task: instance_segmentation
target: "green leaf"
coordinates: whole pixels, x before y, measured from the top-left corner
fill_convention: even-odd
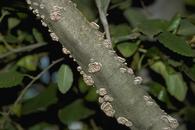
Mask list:
[[[169,93],[173,96],[180,101],[183,101],[184,100],[186,96],[187,90],[188,89],[186,84],[183,79],[180,73],[175,73],[177,74],[172,74],[167,77],[166,78],[166,85],[167,83]]]
[[[127,10],[124,12],[124,15],[127,20],[133,27],[137,26],[137,25],[145,22],[146,18],[144,14],[142,13],[140,13],[142,12],[137,9],[134,9],[132,8]]]
[[[156,62],[150,66],[151,68],[151,69],[160,74],[165,78],[169,76],[168,75],[167,69],[165,65],[162,61],[157,61],[159,62]]]
[[[27,13],[20,12],[15,13],[17,14],[17,16],[21,19],[25,19],[29,16],[28,15]]]
[[[57,87],[53,85],[50,85],[49,87],[42,91],[39,95],[32,98],[24,101],[22,107],[22,114],[25,115],[39,111],[43,111],[46,110],[47,107],[57,102]]]
[[[10,14],[8,11],[1,9],[1,12],[0,21],[1,23],[4,18],[6,16]]]
[[[190,57],[194,57],[195,56],[195,52],[188,44],[183,38],[179,37],[168,32],[164,32],[159,35],[158,39],[160,42],[161,43],[166,47],[174,52],[184,56]]]
[[[18,38],[17,36],[17,41],[22,43],[24,40],[30,43],[34,43],[35,42],[33,38],[32,34],[29,33],[24,31],[18,30],[17,29],[17,34]],[[15,42],[16,42],[16,41],[15,40]]]
[[[16,18],[9,18],[8,21],[8,29],[10,30],[17,26],[20,22],[20,20]]]
[[[176,33],[181,21],[181,16],[179,15],[175,15],[177,16],[173,17],[169,24],[168,31],[173,31],[174,35]]]
[[[0,54],[2,54],[6,52],[7,52],[7,48],[3,45],[0,45]]]
[[[138,48],[138,44],[139,46],[140,41],[136,41],[138,42],[129,42],[131,43],[127,42],[123,43],[117,45],[117,48],[121,54],[125,57],[129,57],[133,55],[136,51]]]
[[[37,70],[38,58],[38,56],[36,55],[30,55],[28,56],[22,57],[17,63],[18,66],[22,67],[31,71],[33,71]]]
[[[43,42],[44,41],[43,36],[36,28],[33,28],[32,30],[34,37],[37,42]]]
[[[96,19],[98,12],[99,11],[95,9],[96,7],[95,2],[92,0],[73,0],[73,2],[74,2],[77,4],[77,8],[87,17],[89,21],[94,21]]]
[[[150,93],[154,96],[158,98],[159,100],[165,103],[169,106],[171,106],[171,103],[167,92],[164,86],[163,86],[157,82],[151,82],[147,85],[149,86],[149,91],[148,89],[149,93]]]
[[[122,10],[128,9],[131,5],[132,4],[132,0],[111,0],[112,5],[111,8],[116,8],[117,7]]]
[[[11,121],[6,121],[8,122],[5,122],[4,127],[5,128],[1,130],[18,130],[14,127],[13,123],[9,122]]]
[[[111,24],[109,27],[110,27],[110,31],[113,43],[112,41],[113,47],[117,46],[116,45],[116,43],[123,41],[126,41],[126,39],[129,39],[129,36],[131,32],[131,28],[130,26],[126,24],[114,25]]]
[[[195,81],[195,65],[194,65],[191,67],[189,67],[185,65],[184,64],[181,68],[181,70],[185,72],[186,75],[194,81]]]
[[[184,119],[192,123],[195,123],[195,106],[187,106],[189,107],[184,107],[186,108],[182,109],[180,113],[182,113],[184,117]]]
[[[20,117],[21,115],[21,106],[22,108],[21,104],[15,104],[17,105],[13,105],[12,109],[11,107],[13,113],[17,116]]]
[[[79,85],[79,89],[81,93],[86,93],[90,88],[90,86],[89,88],[83,80],[83,78],[80,78],[78,82],[79,82],[78,85]]]
[[[165,80],[168,92],[177,99],[177,100],[182,101],[184,100],[186,96],[187,90],[188,89],[187,86],[180,73],[176,73],[173,68],[169,67],[166,66],[163,62],[159,61],[157,62],[152,65],[151,64],[151,69],[158,73],[162,75]]]
[[[58,70],[57,77],[57,82],[59,91],[64,94],[71,88],[73,81],[73,74],[70,68],[68,67],[70,66],[65,65],[61,65],[60,69]]]
[[[10,33],[8,33],[8,34],[4,36],[6,41],[9,43],[17,43],[18,41],[17,37],[13,35]]]
[[[170,101],[170,99],[169,99],[167,91],[164,89],[163,89],[159,92],[158,97],[158,99],[161,101],[165,102],[167,105],[171,104]]]
[[[164,31],[166,30],[168,26],[168,22],[164,20],[154,19],[150,20],[146,20],[143,22],[139,24],[138,23],[138,28],[137,30],[150,37],[153,37],[155,35],[159,34],[159,33]]]
[[[185,0],[185,1],[188,5],[195,6],[195,0]]]
[[[57,126],[53,125],[43,122],[36,124],[33,126],[28,129],[30,130],[58,130]]]
[[[85,106],[83,101],[82,100],[78,100],[74,102],[60,110],[59,111],[58,116],[61,122],[65,123],[63,124],[68,124],[74,121],[78,121],[86,118],[94,114],[94,111],[90,109]]]
[[[132,0],[126,0],[118,4],[119,9],[123,10],[127,9],[131,6],[132,2]]]
[[[129,25],[125,24],[115,25],[112,24],[108,27],[110,27],[111,36],[113,37],[117,37],[127,35],[131,33],[131,27]]]
[[[194,25],[187,20],[185,19],[181,20],[181,21],[177,34],[185,36],[190,36],[195,35],[195,25]]]
[[[90,102],[98,101],[97,100],[98,96],[96,92],[96,88],[92,87],[94,88],[90,88],[90,89],[85,97],[86,100]]]
[[[13,87],[19,85],[22,81],[24,77],[24,75],[16,71],[10,71],[8,72],[1,72],[0,75],[0,88],[8,88]]]

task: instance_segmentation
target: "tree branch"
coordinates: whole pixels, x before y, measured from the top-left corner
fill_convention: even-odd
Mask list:
[[[103,8],[102,10],[102,5],[101,0],[95,0],[96,2],[97,7],[99,12],[100,18],[104,28],[106,35],[106,37],[110,42],[111,40],[109,28],[108,22],[106,16],[106,12],[104,12]]]
[[[14,103],[13,106],[14,107],[20,102],[24,95],[27,91],[33,84],[35,82],[46,72],[55,65],[63,60],[65,58],[61,58],[57,60],[52,62],[52,64],[51,64],[40,73],[35,77],[34,77],[30,83],[23,89],[18,97]],[[8,116],[12,110],[12,108],[10,108],[7,114]]]
[[[142,78],[133,76],[132,70],[125,65],[123,58],[117,56],[103,37],[103,34],[97,30],[93,28],[87,20],[70,0],[26,0],[31,5],[30,9],[34,8],[33,12],[38,16],[44,18],[42,22],[44,26],[49,25],[49,30],[51,33],[52,39],[56,41],[59,40],[62,45],[68,49],[63,49],[66,54],[69,54],[71,51],[71,57],[72,55],[80,66],[79,70],[83,76],[85,81],[90,85],[94,84],[97,88],[100,96],[99,101],[101,104],[101,108],[105,113],[107,115],[116,117],[118,123],[125,125],[133,130],[171,130],[175,129],[178,125],[177,121],[173,118],[168,115],[163,111],[159,107],[149,95],[143,90],[139,84]]]
[[[17,53],[23,52],[31,50],[36,49],[42,46],[46,45],[46,43],[38,43],[40,44],[35,44],[23,47],[19,48],[16,48],[15,50],[15,48],[4,54],[0,55],[0,59],[2,59],[11,55]]]

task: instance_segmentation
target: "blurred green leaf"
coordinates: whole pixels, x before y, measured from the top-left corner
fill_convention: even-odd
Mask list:
[[[2,9],[1,12],[0,21],[1,23],[4,18],[6,16],[10,14],[8,11]]]
[[[166,79],[166,83],[168,87],[169,88],[167,88],[170,94],[180,101],[183,101],[184,100],[186,96],[187,90],[188,89],[186,84],[182,77],[183,76],[179,73],[175,73],[177,74],[173,74],[169,75]]]
[[[131,3],[132,5],[132,0],[111,0],[111,3],[114,4],[110,7],[113,8],[118,7],[119,9],[124,10],[130,7]]]
[[[157,47],[152,47],[148,49],[146,55],[148,57],[152,60],[156,60],[160,59],[161,55],[162,55],[160,51]],[[154,54],[155,54],[155,55],[154,56]]]
[[[24,19],[28,17],[28,14],[27,13],[19,12],[18,11],[17,15],[20,19]]]
[[[90,102],[98,101],[97,100],[98,96],[96,92],[96,88],[92,87],[94,88],[90,88],[90,89],[85,97],[86,100]]]
[[[118,5],[120,9],[125,10],[123,9],[128,9],[131,5],[132,4],[132,0],[126,0],[122,2]]]
[[[10,121],[6,121],[8,122],[5,122],[4,127],[5,128],[1,130],[17,130],[14,126]]]
[[[30,130],[59,130],[57,126],[55,125],[53,125],[43,122],[39,123],[38,123],[33,126],[28,129]]]
[[[125,24],[116,25],[110,24],[109,28],[110,26],[110,31],[112,39],[113,43],[112,41],[113,47],[114,48],[117,42],[120,41],[121,41],[121,36],[123,40],[124,38],[123,37],[129,36],[131,32],[131,27],[129,25]]]
[[[184,56],[193,57],[195,56],[195,52],[183,38],[179,37],[168,32],[164,32],[159,35],[158,39],[160,42],[161,43],[166,47],[174,52]]]
[[[168,26],[168,22],[164,20],[154,19],[150,20],[143,20],[145,21],[138,24],[138,28],[137,30],[150,37],[153,37],[155,35],[159,34],[159,33],[164,31],[166,30]]]
[[[39,111],[43,111],[47,109],[47,107],[51,105],[56,103],[57,101],[57,87],[54,85],[50,85],[50,86],[40,93],[39,95],[32,98],[24,101],[22,107],[22,115],[25,115]]]
[[[148,89],[149,93],[150,93],[154,96],[156,97],[161,101],[165,103],[170,107],[171,105],[171,103],[167,92],[164,86],[163,86],[157,82],[151,82],[147,85],[149,86],[149,91]]]
[[[167,67],[163,62],[159,61],[157,62],[152,65],[151,66],[152,70],[153,70],[158,73],[162,75],[165,80],[168,92],[177,99],[177,100],[182,101],[184,100],[186,96],[187,90],[188,89],[186,84],[182,77],[183,76],[179,73],[174,72],[174,70],[170,68],[172,67]],[[171,69],[168,69],[169,68]]]
[[[149,67],[153,68],[151,69],[158,73],[162,75],[164,78],[168,77],[168,74],[167,69],[165,65],[162,61],[158,61],[156,62]]]
[[[11,107],[13,113],[17,116],[20,117],[21,115],[21,108],[22,108],[21,104],[15,104],[17,105],[13,105],[12,109]]]
[[[34,37],[37,42],[43,42],[44,41],[43,36],[36,28],[33,28],[32,31]]]
[[[169,59],[167,60],[168,64],[172,65],[174,67],[178,67],[182,65],[182,63],[178,61],[171,59]]]
[[[156,97],[158,97],[158,95],[160,92],[164,87],[165,86],[163,86],[157,82],[149,82],[148,87],[149,85],[149,90],[148,90],[150,94],[151,94]]]
[[[159,100],[164,102],[168,105],[172,104],[170,103],[170,99],[169,99],[167,91],[164,89],[163,89],[159,92],[158,97]]]
[[[6,52],[7,52],[7,50],[5,46],[1,45],[0,46],[0,54],[2,54]]]
[[[129,9],[127,9],[124,13],[124,15],[128,22],[134,27],[136,27],[138,24],[145,23],[146,18],[144,14],[142,13],[140,13],[142,12],[137,9],[131,8]]]
[[[24,75],[16,71],[11,71],[7,72],[0,72],[0,88],[8,88],[13,87],[19,85],[22,81],[24,77]]]
[[[180,113],[184,116],[184,119],[193,123],[195,123],[195,106],[189,106],[185,107],[184,109],[182,109]]]
[[[18,59],[17,65],[31,71],[33,71],[37,70],[37,68],[38,60],[39,60],[37,55],[30,55],[23,57],[19,60]]]
[[[195,0],[185,0],[185,1],[188,5],[195,6]]]
[[[64,94],[71,88],[73,81],[73,75],[72,70],[68,67],[70,66],[65,65],[61,65],[60,69],[58,70],[57,77],[57,82],[59,91]]]
[[[195,65],[194,65],[191,67],[189,67],[185,65],[184,64],[181,68],[181,70],[185,72],[186,75],[194,81],[195,81]]]
[[[75,101],[69,105],[60,110],[59,111],[58,116],[61,122],[65,123],[63,124],[68,124],[74,121],[78,121],[79,120],[84,119],[94,114],[94,111],[90,109],[85,106],[83,101],[82,100],[79,100]]]
[[[20,22],[20,20],[16,18],[12,18],[14,17],[8,19],[8,29],[10,30],[17,26]]]
[[[185,36],[190,36],[195,35],[195,25],[194,25],[187,20],[185,19],[181,20],[181,21],[177,34]]]
[[[17,30],[17,41],[21,43],[25,40],[26,41],[30,43],[34,43],[34,40],[32,34],[29,33],[21,30]]]
[[[92,0],[73,0],[73,2],[74,2],[77,4],[77,8],[87,17],[89,21],[94,21],[96,19],[98,12],[98,10],[94,8],[96,8],[95,2]]]
[[[4,36],[6,41],[9,43],[17,43],[18,42],[18,38],[10,33],[8,33],[8,34]]]
[[[137,42],[128,42],[122,43],[117,45],[117,48],[121,54],[125,57],[129,57],[133,55],[136,51],[138,48],[138,44],[139,46],[140,41],[135,41]]]
[[[172,19],[169,23],[168,31],[173,31],[173,33],[176,33],[178,28],[179,28],[179,27],[181,20],[181,16],[180,15],[176,15],[176,16],[172,18]]]
[[[85,93],[91,88],[89,87],[85,84],[85,83],[81,77],[78,82],[79,82],[78,85],[79,85],[79,89],[81,93]]]
[[[111,36],[114,37],[122,36],[127,35],[131,33],[131,27],[129,25],[125,24],[115,25],[111,24],[110,27]]]

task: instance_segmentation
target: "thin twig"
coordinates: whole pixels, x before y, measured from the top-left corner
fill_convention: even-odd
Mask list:
[[[40,44],[35,44],[23,47],[14,49],[9,52],[6,53],[2,55],[0,55],[0,59],[2,59],[11,55],[17,53],[23,52],[35,49],[40,47],[47,44],[45,43],[38,43]]]
[[[15,50],[7,43],[7,41],[2,38],[3,39],[1,39],[6,48],[10,51],[11,51]]]
[[[56,64],[62,61],[64,58],[61,58],[55,61],[46,68],[40,73],[35,77],[33,79],[22,91],[14,103],[13,107],[15,107],[21,100],[26,92],[31,86],[35,81],[36,81],[46,72],[52,67]],[[12,108],[10,108],[7,115],[9,115],[12,110]]]
[[[140,0],[140,2],[145,14],[148,16],[152,15],[151,14],[147,7],[146,6],[143,0]]]
[[[108,22],[106,16],[106,12],[104,12],[104,10],[102,8],[101,0],[96,0],[96,4],[99,12],[100,18],[104,28],[106,35],[106,37],[110,42],[111,40],[109,28]]]

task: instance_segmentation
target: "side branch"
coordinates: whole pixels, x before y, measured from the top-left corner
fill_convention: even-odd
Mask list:
[[[116,55],[115,51],[112,49],[111,44],[108,39],[104,39],[103,34],[93,27],[81,13],[76,7],[76,5],[69,0],[27,0],[30,7],[37,16],[42,18],[42,24],[45,26],[49,25],[49,30],[51,36],[53,40],[58,41],[66,48],[63,48],[64,53],[69,54],[71,53],[70,57],[74,57],[74,60],[80,65],[78,69],[83,76],[85,82],[89,85],[94,85],[97,87],[98,91],[97,91],[100,96],[99,101],[101,105],[101,109],[105,112],[106,115],[112,117],[116,117],[118,123],[125,125],[133,130],[171,130],[175,129],[178,125],[177,121],[162,110],[159,107],[149,95],[143,90],[139,84],[141,83],[141,77],[135,77],[133,73],[132,69],[127,67],[124,59]]]

